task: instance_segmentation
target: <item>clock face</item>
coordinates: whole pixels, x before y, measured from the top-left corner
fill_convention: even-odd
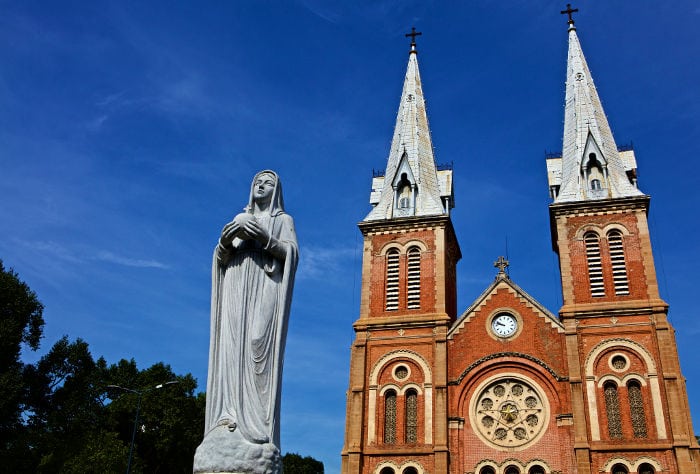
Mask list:
[[[509,314],[504,313],[496,316],[492,321],[492,328],[495,334],[501,337],[509,337],[516,333],[518,327],[518,323],[515,317]]]

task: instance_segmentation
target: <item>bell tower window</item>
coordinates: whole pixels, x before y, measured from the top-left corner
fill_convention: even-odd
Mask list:
[[[411,182],[412,177],[410,177],[406,171],[400,174],[400,178],[395,185],[395,212],[398,217],[412,215],[415,207],[416,191],[415,187]]]
[[[386,298],[385,307],[386,311],[394,311],[398,310],[399,302],[399,251],[396,249],[390,249],[386,255]]]
[[[613,282],[616,295],[629,295],[629,286],[626,268],[623,241],[621,232],[617,230],[612,230],[607,234],[613,277]]]
[[[585,250],[588,268],[590,290],[592,297],[601,297],[605,296],[605,291],[602,267],[599,236],[594,232],[589,232],[584,235]]]
[[[409,249],[407,253],[407,309],[420,309],[420,273],[421,253],[419,248],[414,246]]]

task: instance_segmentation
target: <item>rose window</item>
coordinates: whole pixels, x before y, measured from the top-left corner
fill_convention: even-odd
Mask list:
[[[546,400],[542,398],[540,390],[530,383],[513,378],[507,378],[494,381],[486,385],[477,395],[472,404],[475,431],[485,442],[501,447],[523,447],[539,438],[545,428],[548,417]]]

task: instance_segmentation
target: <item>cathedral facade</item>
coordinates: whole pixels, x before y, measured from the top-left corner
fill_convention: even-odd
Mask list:
[[[507,276],[505,259],[499,257],[495,279],[467,309],[459,312],[456,303],[456,266],[462,255],[449,215],[453,204],[452,170],[436,167],[419,71],[414,32],[397,120],[385,173],[372,179],[371,211],[358,226],[364,237],[360,314],[354,326],[356,336],[352,345],[342,468],[343,474],[409,474],[700,473],[700,451],[693,432],[684,380],[680,370],[674,332],[667,318],[668,305],[660,298],[647,221],[650,198],[637,188],[634,151],[617,148],[589,70],[569,10],[568,49],[563,152],[545,162],[552,202],[549,208],[553,246],[559,258],[564,304],[554,315]]]

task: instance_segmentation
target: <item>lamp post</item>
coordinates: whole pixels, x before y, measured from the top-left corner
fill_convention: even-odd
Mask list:
[[[140,390],[137,390],[116,385],[107,385],[107,388],[117,389],[128,392],[133,393],[138,395],[137,402],[137,406],[129,452],[126,474],[130,474],[131,470],[131,465],[136,433],[138,424],[138,420],[140,412],[141,402],[143,394],[162,388],[165,386],[180,383],[176,380],[174,380],[156,385],[152,387]]]

